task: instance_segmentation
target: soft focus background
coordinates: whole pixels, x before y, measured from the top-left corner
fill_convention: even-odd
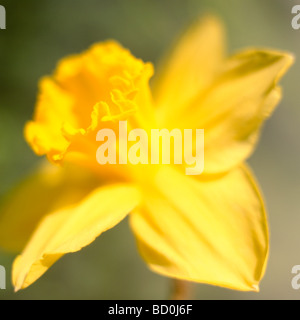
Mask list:
[[[111,1],[103,0],[51,0],[0,1],[5,7],[7,11],[7,30],[0,30],[0,198],[20,180],[30,172],[39,160],[25,143],[22,132],[25,121],[31,118],[35,102],[38,79],[42,76],[51,73],[59,59],[66,55],[84,50],[94,42],[114,38],[130,49],[136,57],[156,63],[173,41],[195,18],[207,12],[217,13],[224,21],[228,31],[229,51],[251,46],[271,47],[291,51],[300,59],[300,32],[291,28],[291,10],[300,0],[118,0]],[[203,285],[195,285],[196,299],[300,299],[300,290],[294,290],[291,285],[291,270],[294,265],[300,265],[300,216],[299,212],[300,190],[300,129],[299,122],[300,116],[299,63],[295,64],[283,81],[284,98],[280,106],[265,127],[258,149],[250,161],[263,190],[268,208],[271,233],[271,253],[266,275],[262,283],[260,293],[244,293]],[[169,297],[170,281],[149,271],[137,253],[133,237],[126,221],[102,236],[94,243],[79,253],[65,256],[41,279],[27,290],[14,294],[9,279],[14,255],[0,251],[0,264],[6,267],[8,274],[8,289],[0,291],[0,299],[165,299]]]

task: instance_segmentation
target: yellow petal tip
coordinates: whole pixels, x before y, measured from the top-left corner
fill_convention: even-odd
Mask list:
[[[253,284],[252,287],[253,291],[259,293],[260,291],[259,286],[257,284]]]
[[[21,288],[15,287],[14,289],[14,293],[15,293],[19,292]]]

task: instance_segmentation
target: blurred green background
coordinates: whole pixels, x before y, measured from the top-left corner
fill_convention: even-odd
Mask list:
[[[0,30],[0,197],[33,169],[39,160],[25,143],[23,136],[23,128],[25,121],[31,118],[35,102],[38,79],[42,76],[51,73],[59,59],[66,55],[84,50],[94,42],[114,38],[130,49],[136,57],[156,63],[173,41],[194,19],[208,11],[218,14],[224,21],[227,27],[230,52],[245,47],[254,46],[271,47],[290,51],[300,58],[300,32],[291,28],[291,10],[300,0],[112,0],[51,0],[0,1],[7,9],[7,30]],[[300,170],[299,122],[300,116],[299,63],[295,64],[283,81],[284,98],[280,106],[266,125],[258,149],[250,161],[263,190],[268,208],[271,234],[271,253],[266,275],[261,284],[261,293],[245,293],[204,285],[195,285],[195,299],[300,299],[300,291],[293,290],[291,268],[300,263],[300,216],[299,212]],[[149,271],[137,252],[133,237],[126,222],[106,233],[90,246],[78,253],[65,256],[41,279],[27,290],[14,294],[9,279],[13,255],[0,251],[0,264],[6,267],[8,274],[8,289],[0,291],[0,299],[164,299],[169,297],[170,281]]]

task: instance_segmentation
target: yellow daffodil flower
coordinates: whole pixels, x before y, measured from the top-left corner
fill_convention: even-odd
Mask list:
[[[38,155],[46,155],[51,164],[43,164],[34,175],[20,185],[2,207],[0,218],[0,245],[6,249],[22,251],[13,264],[13,283],[16,290],[24,289],[41,277],[53,264],[65,254],[79,251],[129,215],[130,223],[141,255],[152,270],[168,277],[209,284],[245,291],[256,291],[265,271],[269,248],[267,220],[262,198],[251,173],[244,162],[253,152],[263,124],[280,101],[281,93],[278,82],[293,62],[291,54],[272,50],[250,49],[225,58],[224,35],[222,24],[215,17],[207,17],[194,25],[185,35],[165,61],[164,67],[150,88],[149,81],[153,74],[153,66],[138,59],[116,42],[108,41],[94,45],[84,53],[67,57],[61,61],[53,75],[42,79],[34,119],[25,126],[26,140]],[[184,173],[184,165],[151,165],[113,164],[98,165],[96,155],[99,144],[96,140],[97,133],[102,127],[116,130],[119,120],[127,120],[129,128],[142,128],[147,131],[153,128],[205,129],[205,169],[202,175],[189,176]]]

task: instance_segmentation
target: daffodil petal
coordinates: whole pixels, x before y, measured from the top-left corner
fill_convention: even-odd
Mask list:
[[[19,252],[23,250],[31,235],[40,220],[46,215],[56,210],[76,203],[80,201],[102,182],[89,173],[82,169],[71,167],[63,168],[44,163],[36,171],[36,172],[27,178],[6,197],[0,207],[0,247],[8,251]]]
[[[210,88],[192,101],[185,111],[185,115],[180,118],[180,126],[187,128],[200,128],[205,130],[205,173],[214,173],[225,172],[238,165],[250,156],[254,149],[263,123],[270,115],[281,98],[281,91],[277,84],[293,62],[293,58],[290,54],[274,51],[250,50],[237,54],[228,60],[223,71]]]
[[[223,25],[215,16],[208,16],[203,19],[198,20],[181,38],[171,53],[163,62],[161,70],[158,71],[154,84],[154,97],[158,107],[158,117],[163,124],[166,120],[169,122],[176,118],[176,114],[185,107],[185,104],[193,97],[203,91],[213,80],[220,67],[225,55],[225,38]]]
[[[65,254],[78,251],[92,242],[102,233],[113,227],[121,221],[132,210],[140,203],[140,193],[138,189],[131,185],[123,184],[117,184],[96,189],[79,204],[56,212],[45,217],[36,230],[22,254],[15,261],[13,267],[13,282],[16,291],[26,288],[39,278],[61,257]]]
[[[259,282],[264,274],[268,252],[268,232],[264,206],[256,186],[248,170],[244,168],[238,168],[225,175],[217,180],[208,180],[204,182],[194,177],[185,176],[171,168],[166,168],[161,170],[156,179],[156,191],[146,193],[146,203],[143,208],[135,211],[131,216],[131,225],[137,238],[138,246],[142,255],[152,270],[166,276],[197,282],[211,284],[244,291],[257,291]]]

